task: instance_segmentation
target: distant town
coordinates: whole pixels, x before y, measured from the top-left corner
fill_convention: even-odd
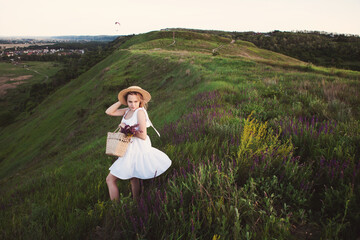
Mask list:
[[[70,42],[65,40],[35,39],[31,39],[23,38],[21,39],[17,38],[0,39],[0,58],[5,57],[12,58],[13,57],[17,60],[21,59],[21,56],[40,56],[49,55],[66,56],[76,54],[84,54],[85,50],[83,49],[71,49],[57,48],[53,48],[50,46],[59,43]],[[9,60],[15,60],[11,59]]]
[[[58,44],[65,43],[78,43],[101,42],[108,42],[114,40],[119,36],[56,36],[54,37],[0,37],[0,58],[15,58],[16,60],[21,59],[21,56],[41,56],[50,55],[65,56],[72,55],[76,54],[81,55],[85,53],[85,49],[73,48],[69,48],[59,47]],[[51,45],[57,45],[56,47]]]
[[[5,49],[3,49],[0,53],[0,57],[4,56],[11,57],[26,55],[30,56],[31,55],[35,55],[39,56],[57,54],[55,55],[61,56],[65,56],[75,54],[84,54],[85,51],[82,49],[65,49],[61,48],[59,49],[55,49],[49,48],[48,46],[41,49],[27,49],[29,48],[23,49],[17,49],[20,47],[14,47],[15,50]]]
[[[98,36],[63,36],[41,37],[1,37],[0,35],[0,45],[7,44],[26,44],[30,45],[39,44],[47,44],[63,42],[94,42],[92,41],[99,42],[107,42],[112,41],[120,36],[121,35],[100,35]]]

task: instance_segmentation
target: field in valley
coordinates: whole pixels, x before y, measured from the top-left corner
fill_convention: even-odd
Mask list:
[[[7,89],[15,88],[20,84],[25,83],[32,84],[46,81],[52,75],[56,73],[60,69],[60,65],[56,63],[50,62],[30,62],[12,63],[0,62],[0,97],[2,98],[6,95]]]

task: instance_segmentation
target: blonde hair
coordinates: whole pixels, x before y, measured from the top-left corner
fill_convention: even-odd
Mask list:
[[[145,102],[142,94],[138,92],[133,91],[126,93],[125,98],[125,99],[127,103],[128,96],[131,95],[137,95],[138,97],[140,102],[139,107],[144,107],[142,108],[147,109],[148,105],[147,102]]]

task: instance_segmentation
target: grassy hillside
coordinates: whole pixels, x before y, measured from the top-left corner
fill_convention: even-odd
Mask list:
[[[92,68],[51,95],[29,115],[1,130],[0,149],[1,239],[47,239],[54,238],[77,239],[81,238],[100,239],[118,238],[123,239],[255,239],[273,238],[282,239],[357,238],[359,221],[360,123],[359,72],[317,67],[277,53],[257,48],[251,43],[213,35],[182,31],[175,31],[175,45],[172,32],[163,31],[137,35],[120,44],[115,52]],[[143,181],[140,203],[133,203],[128,180],[118,183],[122,198],[118,204],[110,203],[105,179],[109,167],[115,159],[105,155],[106,132],[116,128],[121,118],[106,116],[104,112],[117,98],[117,92],[130,85],[139,85],[153,94],[148,110],[151,120],[162,135],[159,139],[153,130],[148,130],[153,146],[167,153],[174,163],[164,175],[152,180]]]

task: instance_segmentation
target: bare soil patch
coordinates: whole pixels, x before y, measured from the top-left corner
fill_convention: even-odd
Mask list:
[[[5,96],[7,89],[14,88],[16,88],[16,86],[25,82],[25,80],[29,79],[34,76],[32,75],[24,75],[16,77],[5,76],[1,76],[0,79],[0,97],[1,97]]]

